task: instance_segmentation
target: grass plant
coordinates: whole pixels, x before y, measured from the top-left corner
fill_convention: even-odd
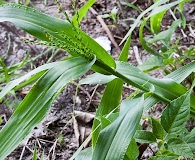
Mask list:
[[[186,124],[190,117],[195,118],[195,97],[192,91],[194,87],[195,83],[194,77],[192,77],[191,86],[187,87],[181,83],[187,79],[189,75],[194,74],[195,70],[195,60],[177,67],[169,74],[161,79],[155,78],[142,71],[145,67],[143,65],[141,70],[127,62],[132,32],[142,20],[139,33],[141,44],[148,53],[153,55],[162,64],[146,64],[151,66],[146,70],[151,70],[162,66],[166,66],[166,58],[170,58],[172,54],[167,51],[172,47],[170,37],[181,22],[180,20],[174,21],[168,30],[162,31],[160,27],[163,16],[171,7],[177,6],[187,1],[181,0],[170,2],[167,0],[161,0],[157,1],[147,9],[140,14],[124,38],[121,43],[125,43],[122,51],[119,57],[116,61],[97,43],[79,28],[79,24],[91,5],[96,1],[90,0],[75,14],[72,20],[67,17],[66,21],[51,17],[36,10],[25,6],[14,4],[0,5],[0,22],[9,21],[41,40],[47,45],[62,49],[66,51],[71,55],[69,59],[65,59],[61,61],[46,64],[15,80],[9,82],[3,89],[0,93],[0,99],[19,86],[27,83],[36,81],[28,94],[16,109],[10,119],[2,129],[0,133],[0,159],[5,159],[44,117],[55,99],[64,88],[68,84],[85,74],[88,70],[92,69],[95,73],[80,82],[80,84],[97,84],[102,83],[106,84],[106,88],[102,96],[102,98],[97,110],[95,119],[93,123],[92,133],[88,138],[92,138],[92,146],[86,149],[82,150],[82,148],[86,142],[81,146],[71,159],[107,160],[113,159],[118,160],[135,160],[139,155],[139,150],[136,142],[149,144],[154,143],[158,143],[158,150],[151,159],[176,159],[183,158],[194,159],[195,148],[194,147],[195,142],[194,131],[187,131]],[[143,114],[149,109],[160,101],[168,105],[163,112],[160,119],[155,119],[151,117],[152,131],[142,130],[139,125]],[[133,96],[129,95],[129,98],[121,101],[121,96],[124,82],[140,90],[140,92],[135,92]],[[144,38],[144,27],[147,21],[150,21],[151,31],[153,35],[152,39]],[[165,52],[160,52],[160,50],[153,50],[151,45],[159,41],[165,46]],[[187,49],[185,53],[194,54],[194,49]],[[9,81],[9,77],[5,79]],[[3,71],[7,73],[5,69]],[[36,155],[35,149],[34,155]]]

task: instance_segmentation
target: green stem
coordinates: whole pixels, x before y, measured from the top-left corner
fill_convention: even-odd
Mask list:
[[[6,83],[10,82],[10,79],[7,67],[4,62],[3,62],[1,58],[0,59],[0,64],[2,67],[3,68],[6,80]]]
[[[106,65],[106,64],[99,60],[98,59],[95,63],[95,65],[96,65],[112,75],[113,75],[121,79],[128,84],[129,84],[135,87],[140,89],[141,90],[145,92],[150,92],[150,89],[149,88],[145,88],[145,87],[137,83],[136,83],[128,78],[122,74],[118,72],[114,69]],[[153,93],[154,97],[155,97],[161,100],[166,103],[170,103],[170,100],[167,99],[155,93]]]

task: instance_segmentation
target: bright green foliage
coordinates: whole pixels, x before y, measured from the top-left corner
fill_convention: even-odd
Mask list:
[[[123,81],[117,78],[118,79],[114,79],[110,82],[107,85],[100,103],[98,107],[98,109],[96,113],[96,117],[103,116],[108,114],[113,111],[116,112],[116,107],[119,105],[121,97],[123,85]],[[128,58],[128,53],[130,45],[130,37],[125,44],[125,45],[120,55],[119,60],[122,61],[126,62]],[[95,128],[100,124],[99,121],[96,119],[95,119],[93,124],[93,128],[91,129],[97,129],[94,132],[92,138],[92,144],[94,147],[99,136],[100,128],[101,127]],[[108,97],[110,97],[110,99],[108,102]],[[99,77],[93,77],[96,79]],[[111,76],[114,78],[116,77]]]
[[[141,132],[137,137],[135,133],[135,138],[137,142],[150,143],[155,141],[153,136],[154,136],[162,141],[156,141],[157,144],[158,142],[159,151],[157,152],[157,156],[149,159],[166,159],[166,155],[167,156],[171,159],[171,158],[176,159],[180,156],[187,158],[194,158],[193,151],[194,153],[194,149],[193,145],[195,142],[194,133],[193,135],[194,130],[191,132],[186,131],[185,126],[187,121],[190,114],[189,104],[190,100],[190,94],[188,91],[187,93],[180,97],[172,101],[168,107],[163,111],[161,119],[161,123],[158,121],[152,118],[152,128],[153,134],[152,136],[151,132],[145,131],[138,131]],[[179,139],[178,136],[182,136]]]
[[[126,156],[125,154],[124,160],[135,160],[139,155],[139,149],[136,142],[134,138],[133,137],[126,151]]]
[[[97,59],[99,59],[100,63],[104,62],[111,67],[115,67],[115,63],[112,57],[96,42],[86,34],[78,28],[67,22],[63,21],[59,19],[53,18],[33,9],[19,5],[11,4],[1,6],[0,11],[0,21],[9,21],[13,23],[36,37],[47,42],[46,44],[57,47],[58,48],[63,49],[67,51],[74,56],[83,56],[89,59],[93,59],[93,55],[96,55]],[[27,14],[28,16],[23,16]]]
[[[137,130],[134,136],[134,137],[136,141],[136,142],[143,143],[152,143],[156,142],[156,138],[154,134],[152,132],[141,130]]]
[[[184,134],[184,136],[182,138],[189,146],[190,147],[192,152],[195,152],[195,129],[192,130],[192,131],[186,134]]]
[[[166,11],[172,7],[184,2],[184,0],[180,0],[165,4],[169,0],[159,0],[139,15],[122,42],[127,40],[117,62],[97,43],[79,28],[79,24],[81,20],[85,15],[90,7],[95,1],[89,0],[75,15],[71,21],[67,16],[67,21],[62,20],[48,16],[34,9],[19,5],[12,4],[0,6],[0,22],[9,21],[18,26],[27,32],[43,41],[39,43],[65,50],[74,57],[65,60],[44,65],[15,80],[10,81],[9,73],[12,68],[8,68],[1,62],[0,74],[4,74],[4,80],[9,82],[0,93],[0,99],[14,89],[18,89],[30,83],[35,83],[30,92],[16,109],[12,116],[0,132],[0,159],[3,159],[13,151],[19,144],[44,117],[55,98],[66,85],[86,73],[90,68],[97,72],[81,81],[80,84],[107,84],[100,103],[98,107],[92,129],[92,133],[71,159],[83,160],[108,160],[113,159],[120,160],[135,160],[139,155],[139,150],[136,142],[143,143],[158,143],[158,150],[154,157],[149,159],[156,160],[178,159],[180,156],[193,159],[195,150],[194,146],[195,142],[194,131],[188,132],[185,127],[186,123],[190,116],[195,118],[195,97],[192,93],[193,84],[191,84],[190,89],[180,84],[190,75],[192,75],[191,80],[194,81],[193,73],[195,70],[195,60],[188,64],[182,64],[182,58],[178,61],[184,66],[170,71],[173,72],[162,79],[154,78],[143,72],[147,72],[159,67],[165,67],[169,64],[176,64],[177,61],[172,60],[172,54],[179,48],[171,44],[171,37],[176,28],[181,24],[181,20],[174,21],[170,29],[160,32],[160,27],[162,19]],[[153,57],[138,67],[133,66],[127,62],[132,32],[144,16],[151,11],[150,15],[143,19],[139,33],[141,43],[146,51],[154,55]],[[143,113],[152,107],[159,101],[169,104],[162,113],[161,121],[151,117],[151,122],[152,132],[143,130],[139,126],[140,121]],[[122,89],[124,83],[136,87],[137,91],[121,102]],[[151,23],[150,29],[154,35],[151,39],[144,37],[143,30],[148,19]],[[162,55],[158,51],[154,51],[148,43],[153,43],[157,41],[161,41],[165,45],[160,48]],[[81,151],[83,146],[92,136],[92,146]],[[194,54],[194,49],[184,50],[188,58],[193,58]],[[124,4],[136,9],[135,5]]]
[[[59,93],[67,84],[76,79],[82,75],[89,70],[94,62],[90,62],[80,57],[76,58],[73,58],[69,60],[65,61],[59,62],[45,73],[36,83],[29,93],[22,102],[17,108],[12,116],[7,123],[3,128],[0,133],[0,159],[4,159],[25,137],[25,136],[29,134],[33,127],[42,120],[47,112],[53,101]]]
[[[157,138],[162,140],[164,136],[164,130],[162,126],[159,121],[153,118],[152,119],[152,132],[156,137]]]
[[[37,160],[37,148],[35,144],[34,149],[32,160]]]
[[[157,41],[160,41],[161,40],[163,44],[167,47],[168,47],[171,40],[171,38],[173,34],[176,29],[181,23],[183,21],[179,20],[176,20],[178,21],[174,21],[169,29],[161,32],[158,34],[153,36],[155,37],[148,39],[147,38],[147,42],[152,44],[153,43]]]
[[[166,9],[165,11],[159,13],[155,15],[150,18],[150,22],[151,30],[153,34],[158,34],[160,32],[161,28],[161,23],[165,13],[166,13]]]
[[[86,2],[84,6],[76,13],[72,19],[72,23],[76,26],[79,26],[79,24],[82,19],[86,14],[90,7],[94,4],[96,0],[88,0],[90,1]]]
[[[188,118],[189,120],[190,110],[190,95],[191,94],[187,93],[177,99],[171,102],[169,106],[164,110],[162,114],[161,123],[163,127],[168,134],[171,134],[178,135],[182,133],[186,125]]]
[[[100,134],[94,149],[94,153],[92,158],[93,160],[106,159],[104,160],[113,159],[121,159],[125,156],[126,150],[131,140],[132,139],[136,129],[138,126],[142,113],[143,107],[144,98],[143,96],[141,97],[133,100],[129,100],[123,101],[121,105],[121,109],[119,117],[111,124],[100,132]]]
[[[116,25],[117,21],[117,13],[119,9],[115,6],[111,11],[111,13],[107,14],[101,15],[102,18],[109,18],[113,19],[113,20]]]
[[[186,158],[193,158],[193,157],[195,158],[193,155],[191,150],[188,144],[181,139],[179,138],[171,138],[173,139],[169,139],[167,143],[167,149],[174,153],[174,154],[181,155]]]
[[[80,152],[79,155],[74,159],[77,160],[91,160],[92,158],[92,148],[90,147],[88,148],[87,148]]]

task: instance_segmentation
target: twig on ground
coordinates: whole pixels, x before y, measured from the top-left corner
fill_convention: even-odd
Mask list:
[[[114,35],[114,38],[116,38],[120,40],[122,40],[124,38]]]
[[[78,83],[74,82],[71,83],[74,84],[74,85],[79,87],[79,89],[83,91],[87,96],[89,99],[88,105],[89,107],[92,101],[92,99],[99,85],[97,84],[94,89],[91,95],[90,96],[89,92],[86,91],[86,88],[85,90],[82,86],[78,86]]]
[[[88,106],[90,106],[92,99],[99,85],[100,84],[97,84],[94,89],[90,97],[89,101]]]
[[[106,32],[111,41],[119,53],[121,52],[121,50],[117,43],[116,42],[111,32],[104,21],[102,17],[99,15],[98,14],[92,7],[88,10],[90,10],[92,14],[94,14],[97,18],[97,19],[100,23]]]
[[[191,34],[189,35],[192,36],[194,39],[195,37],[195,32],[190,25],[189,27],[188,25],[189,30]]]
[[[139,65],[142,64],[142,61],[140,57],[138,47],[137,46],[133,46],[133,50],[135,55],[135,57]]]
[[[56,159],[55,155],[55,151],[58,140],[59,139],[56,139],[52,147],[53,150],[52,155],[52,159]]]
[[[79,143],[80,135],[78,123],[74,116],[73,116],[72,120],[73,118],[73,127],[76,141],[76,146],[79,147],[80,143],[80,141]]]
[[[25,145],[23,147],[19,160],[22,160],[26,146],[28,142],[28,140],[26,140]]]
[[[182,28],[181,29],[181,25],[179,25],[180,30],[184,38],[188,37],[187,36],[184,32]],[[169,10],[171,14],[174,19],[174,20],[178,20],[171,9]]]
[[[35,139],[37,143],[39,148],[43,148],[42,147],[40,143],[38,138],[36,136]]]

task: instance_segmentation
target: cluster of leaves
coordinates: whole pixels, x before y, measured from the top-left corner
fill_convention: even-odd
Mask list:
[[[83,75],[89,70],[92,69],[96,72],[80,82],[80,84],[92,84],[103,83],[107,85],[97,110],[95,119],[93,124],[92,133],[89,137],[78,150],[71,159],[91,159],[95,160],[104,159],[116,159],[135,160],[139,155],[139,151],[137,143],[158,143],[158,151],[151,159],[176,159],[183,157],[193,159],[195,150],[195,130],[188,132],[185,127],[189,117],[195,117],[195,98],[192,92],[195,82],[193,76],[191,86],[188,88],[180,84],[191,74],[195,71],[195,60],[189,63],[170,71],[172,72],[162,79],[154,78],[143,72],[152,70],[159,67],[166,66],[167,59],[176,51],[174,47],[172,54],[169,52],[171,39],[171,36],[176,28],[181,24],[181,20],[176,20],[168,30],[161,31],[160,26],[163,17],[167,10],[174,6],[181,6],[186,0],[179,0],[167,3],[169,0],[159,0],[139,15],[122,42],[126,42],[117,62],[97,43],[79,28],[79,23],[95,0],[89,0],[75,15],[71,21],[67,16],[66,12],[67,21],[54,18],[28,7],[14,4],[4,5],[0,6],[0,22],[9,21],[43,41],[45,44],[68,51],[72,56],[62,61],[47,64],[39,67],[18,79],[12,81],[7,84],[0,93],[0,100],[11,91],[26,85],[36,82],[26,97],[16,109],[13,114],[0,133],[0,159],[3,159],[13,151],[19,144],[44,117],[52,103],[66,85]],[[139,33],[140,41],[145,50],[154,56],[141,66],[137,67],[131,65],[127,61],[132,32],[141,21],[141,24]],[[168,105],[163,112],[160,121],[151,117],[151,123],[152,131],[146,131],[141,129],[139,125],[142,115],[159,101],[163,102]],[[140,90],[121,102],[121,96],[124,82]],[[150,28],[153,38],[146,38],[143,36],[144,26],[147,26],[147,21],[150,21]],[[153,50],[150,45],[160,41],[163,45],[161,52]],[[92,146],[82,151],[82,148],[91,137],[92,139]],[[190,55],[194,53],[194,49],[189,49],[185,52]],[[149,16],[145,17],[146,13]]]

